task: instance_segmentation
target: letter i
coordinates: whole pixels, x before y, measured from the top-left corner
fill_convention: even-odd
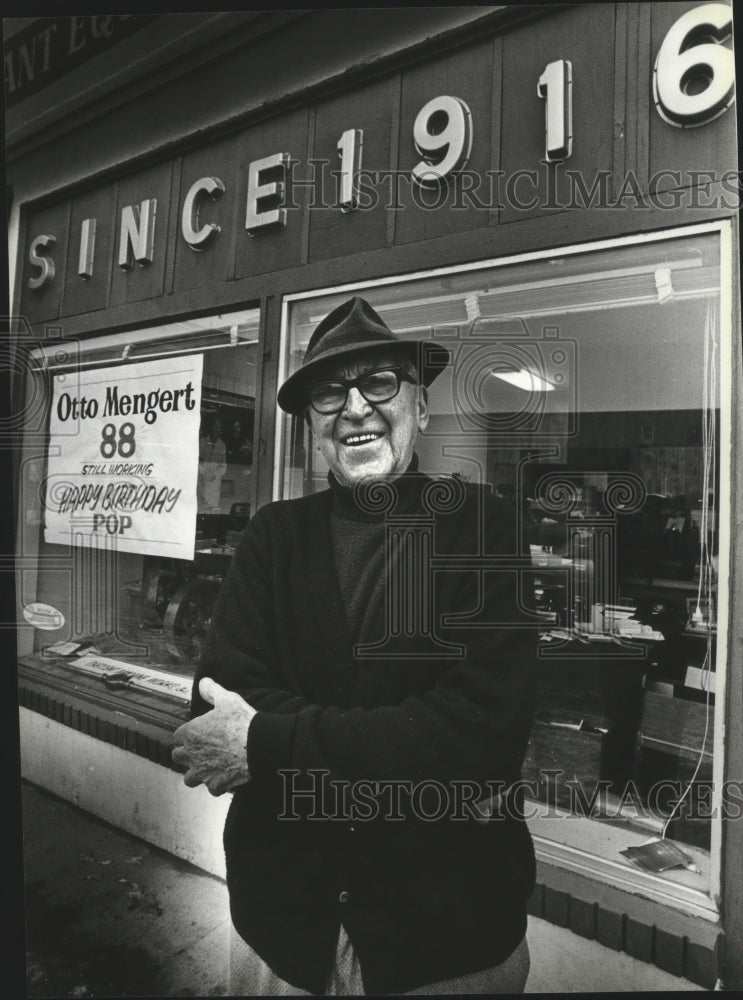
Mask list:
[[[78,273],[80,277],[87,280],[93,277],[94,251],[95,247],[96,229],[97,220],[93,218],[83,220],[81,225],[80,246],[78,268]]]

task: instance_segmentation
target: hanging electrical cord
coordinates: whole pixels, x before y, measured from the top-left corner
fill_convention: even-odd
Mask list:
[[[697,600],[692,619],[696,623],[704,621],[702,602],[706,597],[706,649],[702,669],[703,687],[706,693],[705,706],[705,725],[698,759],[690,780],[665,821],[661,833],[661,839],[665,839],[668,827],[687,796],[697,777],[703,761],[709,731],[712,663],[712,608],[714,581],[712,560],[709,541],[710,527],[710,488],[715,489],[716,475],[716,385],[717,359],[716,316],[714,306],[708,301],[705,329],[702,422],[703,456],[703,487],[700,538],[699,580],[697,590]]]
[[[665,839],[668,827],[675,815],[686,798],[696,778],[702,764],[709,730],[710,711],[710,686],[707,684],[705,708],[705,726],[699,756],[695,768],[689,781],[683,793],[676,802],[664,823],[661,834],[661,839]],[[711,643],[711,635],[708,634],[708,647],[703,666],[703,671],[708,671],[710,659],[709,654]]]

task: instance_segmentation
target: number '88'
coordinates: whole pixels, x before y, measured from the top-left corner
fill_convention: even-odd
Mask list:
[[[102,457],[109,459],[117,455],[122,458],[130,458],[135,452],[135,428],[133,423],[125,422],[118,429],[114,423],[108,423],[102,428],[100,450]]]

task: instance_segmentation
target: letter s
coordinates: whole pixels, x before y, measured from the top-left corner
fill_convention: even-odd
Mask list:
[[[28,279],[28,288],[38,290],[53,282],[55,275],[55,265],[53,259],[44,255],[40,251],[44,249],[50,249],[56,244],[56,237],[52,235],[38,235],[32,241],[29,253],[29,260],[32,265],[40,268],[40,274]]]

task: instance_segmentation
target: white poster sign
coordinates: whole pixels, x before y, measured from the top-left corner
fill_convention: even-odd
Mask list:
[[[54,376],[45,507],[45,540],[50,543],[85,545],[128,552],[193,560],[197,501],[198,446],[203,355],[193,355],[87,371],[58,373]]]

